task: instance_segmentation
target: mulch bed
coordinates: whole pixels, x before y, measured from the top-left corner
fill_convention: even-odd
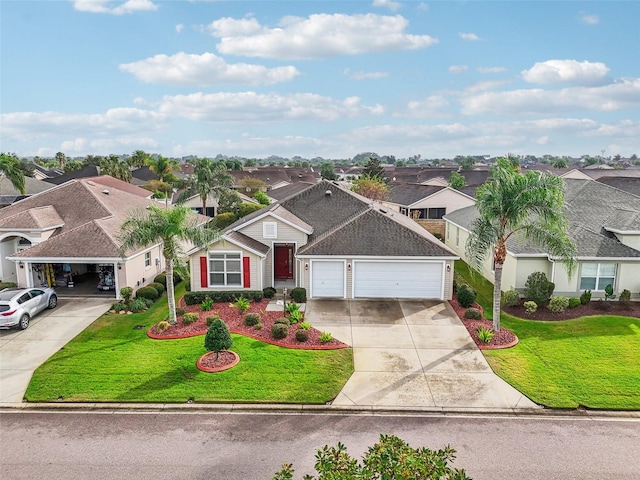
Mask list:
[[[197,363],[197,368],[204,372],[211,373],[220,372],[234,367],[240,360],[239,356],[234,352],[225,350],[220,352],[217,356],[215,352],[209,352],[200,357]]]
[[[606,301],[594,300],[585,305],[579,305],[574,308],[569,308],[561,313],[554,313],[550,311],[545,307],[539,307],[537,311],[531,314],[526,313],[523,304],[525,300],[521,300],[519,305],[511,307],[507,306],[501,306],[504,312],[519,318],[543,321],[557,321],[577,318],[585,316],[604,315],[614,315],[634,317],[640,318],[640,302],[629,302],[626,304],[615,301]]]
[[[514,333],[501,326],[499,332],[495,333],[491,341],[487,343],[480,341],[477,331],[478,325],[493,331],[493,323],[483,317],[481,320],[474,320],[463,318],[466,308],[461,306],[455,298],[448,301],[466,328],[476,344],[481,350],[510,348],[518,343],[518,338]],[[477,303],[472,306],[483,312],[483,308]]]
[[[242,313],[234,306],[227,303],[215,303],[210,311],[202,311],[199,304],[186,306],[183,299],[179,300],[180,305],[185,311],[198,313],[199,317],[197,321],[189,325],[185,325],[180,316],[176,325],[171,325],[166,331],[160,331],[155,325],[148,330],[148,336],[155,339],[177,339],[201,335],[205,335],[208,329],[206,322],[206,317],[215,315],[216,312],[227,326],[230,332],[242,335],[275,345],[287,348],[314,350],[327,350],[347,348],[346,344],[335,339],[324,343],[319,340],[322,332],[312,327],[308,332],[308,340],[300,343],[295,337],[295,333],[299,328],[299,324],[291,325],[287,337],[276,340],[271,337],[271,329],[276,319],[286,316],[282,311],[265,311],[270,300],[266,298],[259,302],[252,302],[248,311]],[[262,329],[258,329],[244,325],[244,318],[247,313],[258,313],[261,318]]]

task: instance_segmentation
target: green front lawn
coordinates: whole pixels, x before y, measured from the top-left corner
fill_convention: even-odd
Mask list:
[[[322,404],[335,397],[353,372],[352,349],[321,351],[294,350],[278,347],[234,334],[232,351],[239,354],[242,361],[232,369],[218,373],[204,373],[197,369],[196,360],[205,353],[204,336],[175,340],[153,340],[147,337],[146,330],[166,315],[166,298],[147,312],[125,316],[106,313],[36,370],[25,396],[29,402],[41,402],[61,400],[75,402],[185,402],[191,399],[196,402],[265,402]],[[179,287],[177,295],[185,292]],[[134,329],[139,325],[144,325],[143,329]]]
[[[604,315],[554,322],[541,322],[516,318],[503,313],[501,317],[501,324],[515,333],[521,342],[514,348],[503,350],[483,351],[493,370],[502,378],[537,403],[556,408],[575,408],[581,405],[591,408],[608,409],[640,409],[640,318]],[[459,266],[457,261],[456,269],[471,285],[478,288],[478,300],[487,313],[491,310],[491,284],[478,275],[470,278],[465,264]]]

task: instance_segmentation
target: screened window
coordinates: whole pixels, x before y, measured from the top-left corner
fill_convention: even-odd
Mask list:
[[[425,208],[421,209],[412,209],[410,212],[410,216],[415,219],[442,219],[446,212],[446,208]]]
[[[277,238],[277,223],[275,222],[264,222],[263,225],[263,238]]]
[[[583,263],[582,265],[580,283],[580,289],[584,290],[603,291],[608,284],[615,285],[616,267],[616,263]]]
[[[242,286],[241,253],[210,253],[209,258],[209,282],[211,286]]]
[[[151,252],[146,252],[145,255],[145,267],[150,267],[151,265]]]

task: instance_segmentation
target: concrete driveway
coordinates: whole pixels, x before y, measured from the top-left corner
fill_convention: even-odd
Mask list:
[[[46,310],[32,319],[28,328],[24,331],[16,330],[0,330],[0,404],[13,404],[22,402],[27,387],[35,369],[110,308],[114,299],[87,299],[60,299],[57,307],[52,310]]]
[[[320,330],[331,332],[333,336],[353,347],[355,372],[334,401],[334,405],[465,408],[539,408],[536,404],[494,374],[462,323],[448,303],[439,301],[372,300],[319,300],[307,300],[305,319]]]

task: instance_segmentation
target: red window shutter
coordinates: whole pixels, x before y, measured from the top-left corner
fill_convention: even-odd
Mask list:
[[[244,288],[250,288],[250,258],[248,257],[243,257],[243,284]]]
[[[206,257],[200,257],[200,273],[201,287],[208,287],[208,258]]]

